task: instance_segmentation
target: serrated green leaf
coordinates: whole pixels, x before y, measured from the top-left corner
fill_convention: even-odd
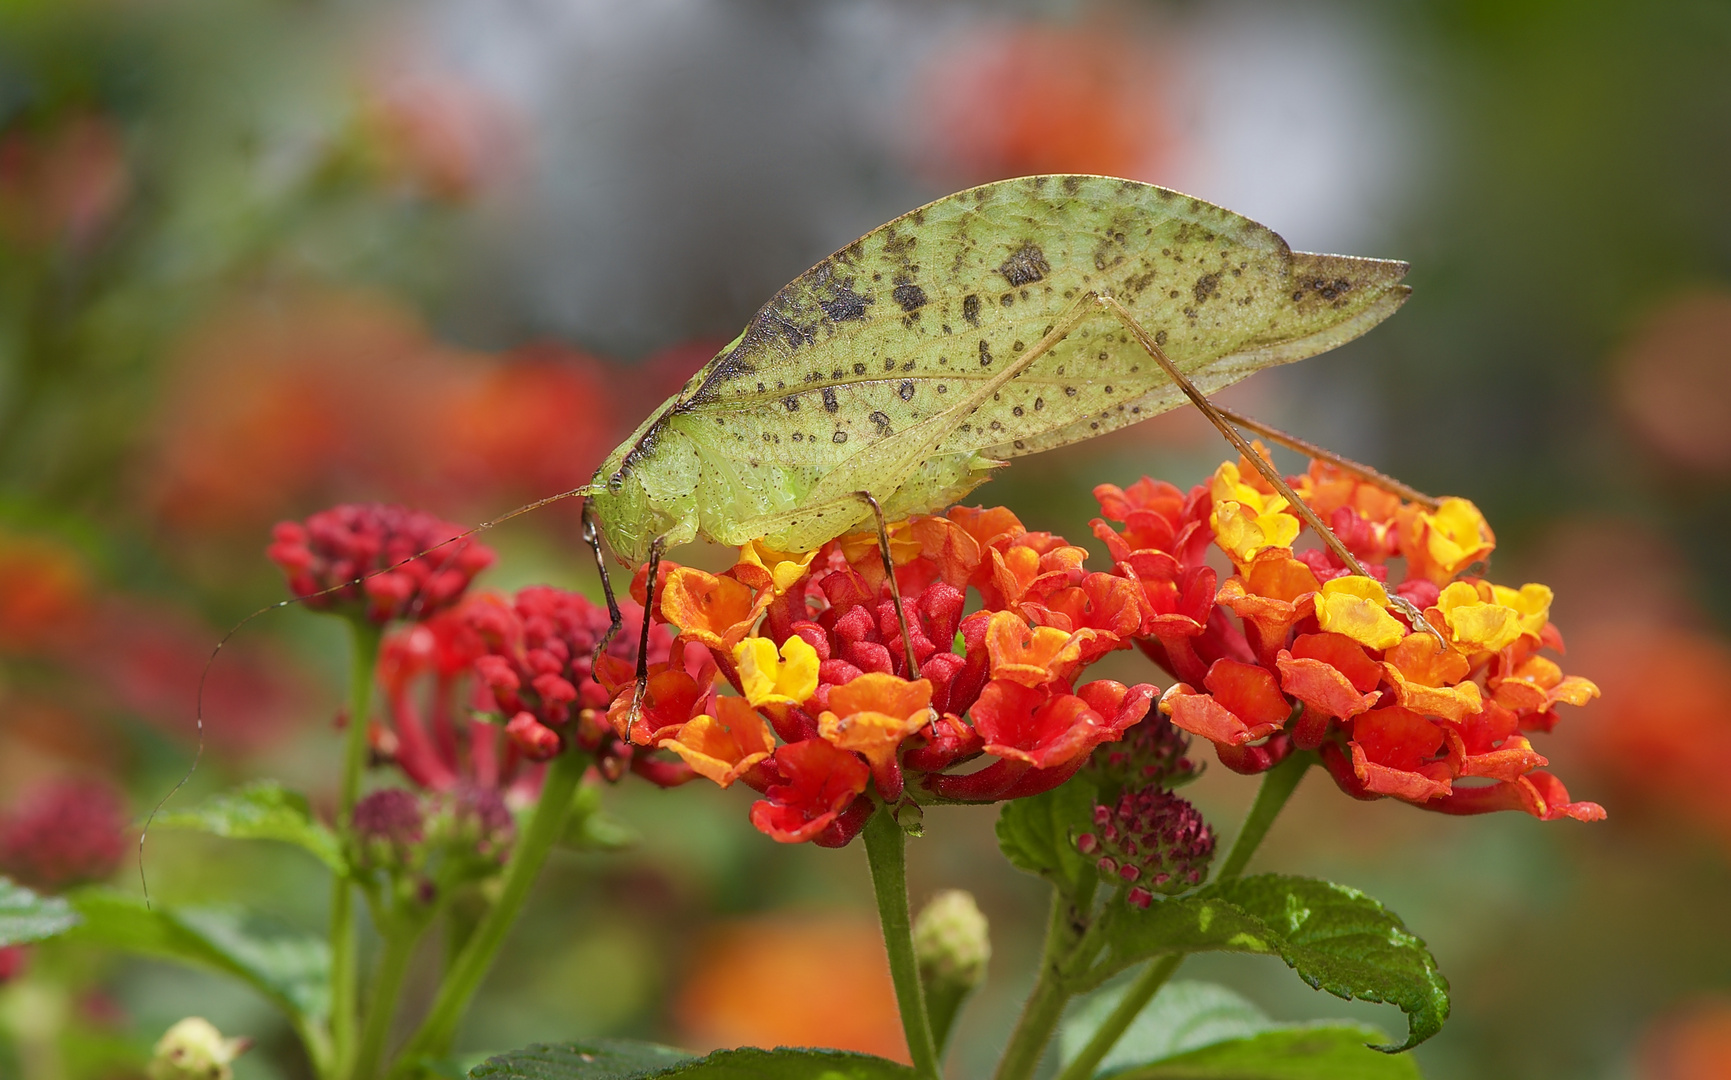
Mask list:
[[[701,1058],[659,1045],[621,1040],[595,1040],[573,1044],[540,1044],[492,1058],[470,1072],[472,1080],[641,1080],[664,1077],[686,1080],[911,1080],[914,1072],[906,1066],[869,1055],[833,1050],[789,1048],[720,1050]]]
[[[996,827],[999,846],[1006,858],[1019,869],[1045,877],[1067,895],[1073,895],[1096,871],[1075,847],[1075,835],[1091,824],[1096,789],[1084,778],[1077,777],[1046,793],[1005,803]]]
[[[156,828],[194,830],[229,838],[273,840],[292,844],[307,851],[337,874],[344,874],[348,871],[340,842],[334,832],[314,817],[304,796],[283,787],[275,781],[260,781],[214,797],[190,809],[159,815],[154,823]]]
[[[1108,956],[1097,972],[1116,971],[1154,955],[1178,952],[1229,951],[1281,956],[1309,985],[1343,998],[1395,1004],[1407,1014],[1409,1038],[1399,1046],[1377,1047],[1389,1051],[1407,1050],[1438,1032],[1449,1013],[1447,985],[1422,940],[1408,932],[1398,917],[1359,891],[1322,881],[1276,875],[1263,875],[1229,882],[1194,897],[1154,903],[1148,910],[1114,909],[1110,916]]]
[[[1328,1025],[1283,1027],[1246,1038],[1223,1041],[1153,1063],[1111,1074],[1114,1080],[1418,1080],[1420,1073],[1412,1057],[1377,1053],[1365,1046],[1365,1041],[1381,1033],[1357,1025]]]
[[[79,918],[64,898],[43,896],[0,876],[0,946],[22,944],[47,939],[63,933],[73,927]]]
[[[68,897],[81,922],[67,933],[67,939],[226,973],[249,984],[298,1023],[318,1022],[328,1015],[329,948],[325,941],[258,915],[228,909],[191,909],[174,911],[159,906],[148,908],[139,899],[107,889],[88,889]]]

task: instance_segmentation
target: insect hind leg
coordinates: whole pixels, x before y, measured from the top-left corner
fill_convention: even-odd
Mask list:
[[[1219,409],[1176,367],[1153,337],[1141,325],[1124,305],[1109,293],[1100,293],[1095,302],[1119,319],[1148,354],[1155,360],[1186,396],[1257,471],[1288,503],[1299,517],[1312,528],[1327,547],[1354,574],[1367,578],[1372,576],[1338,537],[1292,489],[1274,468],[1257,452]],[[1389,601],[1410,617],[1414,629],[1427,631],[1438,638],[1445,650],[1450,647],[1446,639],[1433,627],[1416,606],[1397,594],[1389,593]]]

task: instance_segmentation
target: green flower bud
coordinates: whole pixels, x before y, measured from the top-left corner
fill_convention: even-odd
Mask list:
[[[938,1047],[942,1050],[965,995],[983,982],[991,952],[988,923],[971,894],[961,890],[946,890],[933,897],[915,918],[912,933],[914,948],[924,989],[928,1015]]]
[[[231,1062],[252,1044],[249,1038],[225,1039],[214,1025],[201,1017],[189,1017],[174,1024],[157,1043],[147,1069],[149,1080],[232,1080]]]

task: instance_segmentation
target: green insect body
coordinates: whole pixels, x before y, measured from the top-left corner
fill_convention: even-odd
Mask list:
[[[1161,187],[1099,176],[1052,175],[990,183],[940,199],[875,229],[795,279],[758,312],[743,331],[613,452],[584,491],[614,553],[633,564],[644,561],[656,539],[671,547],[701,536],[731,546],[759,539],[780,550],[809,550],[870,518],[869,493],[892,519],[939,509],[966,495],[1008,459],[1087,439],[1166,411],[1186,400],[1121,318],[1091,300],[1113,296],[1202,393],[1211,393],[1261,369],[1314,355],[1357,337],[1393,312],[1408,295],[1402,262],[1293,252],[1276,233],[1239,215]]]

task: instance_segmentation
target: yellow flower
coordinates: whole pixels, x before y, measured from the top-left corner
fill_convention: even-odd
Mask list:
[[[1399,643],[1408,633],[1406,626],[1387,613],[1388,597],[1382,585],[1373,579],[1349,574],[1324,583],[1315,603],[1319,626],[1323,631],[1340,633],[1370,648],[1387,649]]]
[[[1513,607],[1484,600],[1473,584],[1457,580],[1442,590],[1435,606],[1442,613],[1455,644],[1474,646],[1489,651],[1499,651],[1516,641],[1523,632],[1523,619],[1532,617]]]
[[[814,549],[803,554],[782,552],[768,547],[760,540],[754,540],[740,548],[738,564],[756,568],[763,572],[763,578],[778,596],[805,576],[818,550]]]
[[[741,684],[746,700],[755,708],[770,704],[800,705],[815,693],[818,683],[819,659],[814,648],[796,634],[788,638],[780,648],[779,659],[773,640],[757,637],[744,639],[733,649]]]
[[[1528,582],[1518,590],[1503,586],[1492,585],[1493,600],[1498,603],[1513,609],[1519,613],[1522,632],[1537,638],[1545,626],[1553,596],[1552,590],[1546,585]]]
[[[1480,511],[1468,500],[1456,497],[1443,498],[1434,512],[1426,512],[1416,507],[1405,507],[1397,516],[1401,524],[1401,549],[1408,559],[1411,575],[1426,577],[1439,585],[1446,583],[1473,563],[1486,557],[1495,549],[1495,537]]]

